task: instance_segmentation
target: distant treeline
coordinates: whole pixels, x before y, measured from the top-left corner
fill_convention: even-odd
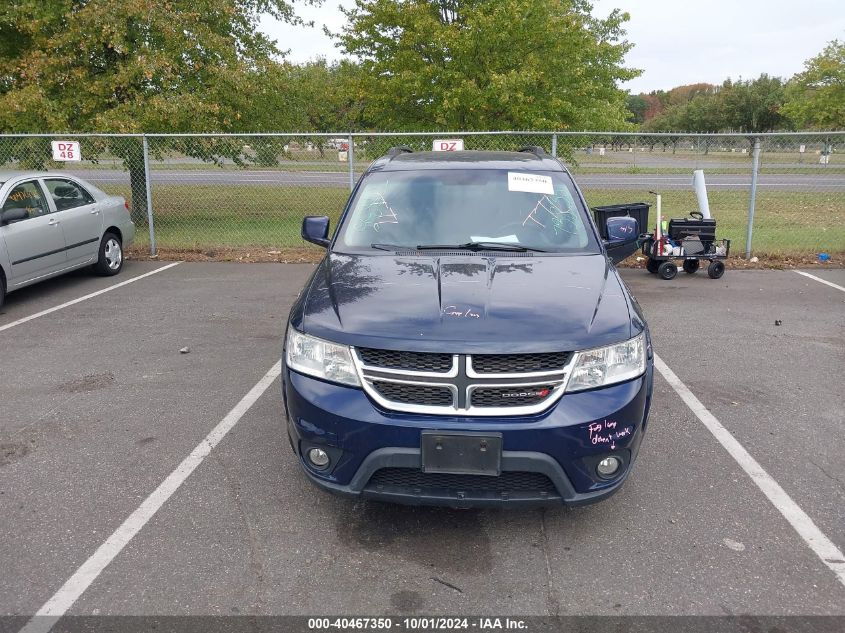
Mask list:
[[[627,106],[630,113],[628,120],[644,131],[660,132],[677,131],[700,132],[765,132],[785,130],[820,130],[845,129],[845,44],[833,40],[818,56],[807,61],[804,71],[787,80],[763,74],[756,79],[732,81],[728,79],[720,85],[701,83],[679,86],[667,91],[662,90],[628,95]]]

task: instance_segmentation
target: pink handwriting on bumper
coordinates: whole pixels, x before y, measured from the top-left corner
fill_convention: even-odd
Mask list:
[[[632,435],[633,431],[633,426],[629,426],[616,430],[618,425],[615,421],[605,420],[601,422],[595,422],[588,425],[589,438],[592,445],[610,445],[611,449],[616,449],[616,441]]]

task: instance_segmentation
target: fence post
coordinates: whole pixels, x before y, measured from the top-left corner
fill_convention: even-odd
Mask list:
[[[753,230],[753,225],[756,201],[757,182],[758,178],[760,150],[761,146],[759,137],[755,137],[753,146],[752,167],[752,173],[749,205],[747,225],[746,246],[745,256],[749,260],[751,256],[751,250]]]
[[[153,213],[151,193],[151,177],[149,165],[149,156],[147,135],[143,135],[143,154],[145,181],[147,213],[150,241],[150,255],[154,257],[157,253],[155,237]]]
[[[354,139],[352,134],[350,132],[348,139],[348,153],[347,153],[349,172],[349,186],[351,192],[354,188],[355,181],[354,178]]]
[[[552,136],[551,152],[553,157],[557,158],[557,150],[558,138],[556,133],[555,132]]]

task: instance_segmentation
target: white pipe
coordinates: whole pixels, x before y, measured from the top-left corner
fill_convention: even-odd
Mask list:
[[[693,176],[693,184],[696,194],[699,209],[704,219],[710,219],[711,217],[706,187],[704,174],[703,170],[699,169],[694,171]]]
[[[661,198],[661,194],[656,194],[656,239],[659,240],[662,236],[662,219]]]

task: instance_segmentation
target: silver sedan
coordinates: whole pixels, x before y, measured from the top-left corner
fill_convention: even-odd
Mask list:
[[[54,172],[0,172],[0,306],[6,293],[75,269],[91,265],[98,274],[113,275],[119,273],[123,265],[123,247],[133,241],[135,230],[126,202],[122,197],[109,195],[87,182],[73,176]]]

